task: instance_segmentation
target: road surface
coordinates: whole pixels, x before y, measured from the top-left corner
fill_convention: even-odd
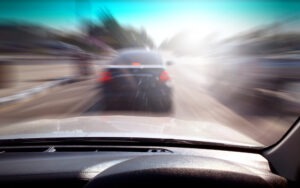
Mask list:
[[[275,110],[271,112],[265,104],[261,104],[246,96],[231,96],[230,91],[216,92],[208,87],[210,83],[209,77],[206,71],[206,67],[193,64],[186,65],[182,64],[176,64],[167,68],[172,78],[174,90],[174,94],[173,98],[174,104],[174,109],[172,113],[168,114],[163,114],[145,111],[141,112],[133,111],[103,111],[101,107],[101,91],[97,86],[97,73],[92,77],[75,82],[56,87],[41,93],[29,99],[10,105],[0,106],[0,115],[1,121],[0,126],[5,126],[22,121],[45,118],[61,118],[88,115],[117,115],[160,116],[168,116],[184,120],[218,122],[237,130],[253,138],[263,144],[270,144],[275,140],[280,138],[283,132],[285,132],[296,119],[296,115],[288,116],[283,116],[280,112]],[[101,70],[101,66],[97,66],[96,70]],[[72,70],[67,70],[68,75]],[[253,112],[264,112],[256,114]]]

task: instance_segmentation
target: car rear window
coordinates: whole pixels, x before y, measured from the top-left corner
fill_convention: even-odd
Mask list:
[[[141,53],[127,53],[119,55],[118,57],[113,60],[112,65],[162,65],[163,63],[161,57],[157,54],[155,53],[143,52]]]

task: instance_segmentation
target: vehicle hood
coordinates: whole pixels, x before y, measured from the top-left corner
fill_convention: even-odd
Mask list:
[[[108,137],[153,138],[179,139],[227,144],[233,145],[252,146],[259,147],[264,145],[239,132],[229,127],[219,123],[202,121],[191,121],[183,120],[167,117],[150,117],[128,116],[80,116],[82,117],[77,117],[58,119],[43,119],[19,123],[0,128],[0,139],[31,138],[44,138],[67,137]]]

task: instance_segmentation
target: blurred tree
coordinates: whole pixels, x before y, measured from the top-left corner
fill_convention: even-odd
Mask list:
[[[138,30],[132,27],[128,28],[121,25],[111,14],[107,9],[103,9],[99,12],[99,16],[100,23],[85,22],[86,32],[88,36],[102,41],[111,46],[115,48],[119,48],[140,47],[144,47],[153,48],[154,46],[153,42],[147,34],[144,29]]]

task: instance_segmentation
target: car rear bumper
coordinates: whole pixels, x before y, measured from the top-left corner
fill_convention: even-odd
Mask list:
[[[172,91],[171,89],[169,90],[162,90],[156,91],[158,90],[150,91],[132,91],[114,92],[102,90],[101,94],[103,98],[108,99],[115,100],[124,101],[124,102],[132,100],[159,100],[157,99],[166,100],[170,100],[172,97]]]
[[[160,111],[171,111],[173,102],[172,98],[172,89],[167,87],[163,89],[162,88],[158,88],[150,90],[138,90],[126,91],[114,92],[107,90],[103,89],[100,91],[102,100],[102,104],[105,110],[106,109],[128,110],[129,109],[140,110]]]

